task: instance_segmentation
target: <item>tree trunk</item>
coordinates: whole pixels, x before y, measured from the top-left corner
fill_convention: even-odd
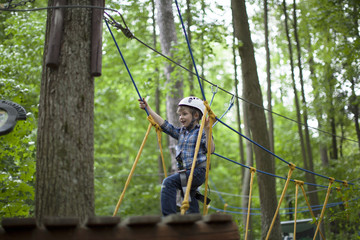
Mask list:
[[[273,125],[272,106],[272,101],[271,80],[271,71],[270,73],[271,66],[270,57],[269,42],[268,21],[268,5],[267,0],[264,0],[264,18],[265,38],[265,42],[266,58],[266,62],[267,82],[267,91],[268,113],[268,119],[269,133],[270,149],[273,153],[275,152],[274,145],[274,129]]]
[[[160,115],[161,115],[160,108],[161,100],[160,102],[161,96],[161,94],[159,84],[160,86],[159,79],[159,70],[157,66],[158,65],[155,66],[154,75],[156,87],[155,92],[155,106],[156,112]],[[155,1],[151,0],[152,12],[152,20],[153,40],[153,48],[156,49],[157,43],[156,27],[155,12]],[[158,159],[158,176],[159,174],[158,180],[160,184],[163,182],[164,176],[164,171],[162,161],[161,154],[159,154]]]
[[[243,89],[243,97],[249,101],[261,106],[263,106],[263,102],[261,90],[258,78],[253,46],[251,39],[249,26],[245,3],[245,0],[232,0],[231,3],[234,22],[235,36],[244,44],[239,49],[239,53],[242,61]],[[260,205],[262,213],[262,238],[265,238],[272,222],[277,205],[275,182],[274,178],[264,174],[257,174],[257,178],[258,182],[260,199]],[[248,110],[249,125],[254,141],[266,148],[269,149],[270,147],[265,114],[263,109],[253,105],[247,105]],[[275,166],[273,157],[263,150],[258,147],[254,148],[257,169],[271,173],[275,173]],[[280,224],[279,218],[277,215],[275,223],[270,236],[270,239],[281,239]]]
[[[92,9],[64,9],[63,20],[62,36],[58,67],[51,69],[45,66],[45,57],[44,60],[41,87],[39,113],[37,147],[36,179],[35,215],[40,225],[44,216],[77,216],[82,221],[89,217],[94,215],[94,175],[93,171],[94,153],[93,141],[94,99],[94,82],[91,73],[91,31]],[[44,56],[46,56],[51,44],[49,36],[51,29],[55,27],[50,20],[54,14],[63,10],[49,10],[47,25],[45,48]],[[67,5],[92,5],[92,0],[69,0]],[[49,1],[49,6],[53,6],[55,1]]]
[[[301,85],[302,105],[303,113],[303,119],[305,127],[305,138],[307,157],[309,170],[313,172],[314,171],[312,150],[310,138],[309,128],[307,122],[308,124],[307,104],[305,95],[303,75],[302,68],[302,61],[300,43],[298,35],[297,26],[296,4],[296,0],[293,0],[293,22],[295,41],[296,39],[297,55],[299,72],[299,76]],[[310,192],[309,196],[310,202],[312,206],[319,205],[319,202],[316,185],[308,185],[308,191]],[[314,175],[310,174],[308,178],[310,182],[316,184],[316,179]]]
[[[177,44],[177,40],[172,4],[172,0],[156,0],[157,15],[158,23],[160,31],[160,40],[162,52],[166,55],[172,58],[174,56],[173,52],[175,50],[173,46]],[[180,126],[176,112],[177,110],[177,105],[183,97],[183,81],[181,76],[177,76],[173,74],[174,68],[167,62],[164,70],[166,81],[167,93],[166,98],[167,120],[176,126]],[[178,141],[170,137],[169,140],[169,149],[171,157],[172,169],[174,171],[176,170],[175,147]]]
[[[245,169],[244,171],[243,178],[242,191],[241,195],[243,196],[241,206],[244,210],[248,208],[248,203],[250,199],[245,197],[245,196],[249,196],[250,191],[250,187],[251,173],[249,169]],[[247,111],[248,108],[245,106],[249,103],[244,102],[243,105],[244,127],[245,136],[246,136],[251,139],[252,138],[251,133],[249,126],[249,122],[248,118],[249,114]],[[251,142],[247,141],[246,142],[246,166],[253,166],[253,147]],[[248,235],[248,239],[246,240],[250,240],[254,239],[252,228],[252,218],[250,214],[249,222],[248,231],[249,229]],[[246,226],[247,220],[247,211],[244,215],[243,213],[243,219],[242,219],[244,226]]]

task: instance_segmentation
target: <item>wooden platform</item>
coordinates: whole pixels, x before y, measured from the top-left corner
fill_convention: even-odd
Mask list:
[[[219,214],[214,214],[205,216],[194,214],[188,215],[171,215],[163,218],[159,216],[140,216],[128,217],[122,221],[119,217],[94,217],[87,220],[84,226],[79,226],[79,218],[45,218],[43,227],[37,226],[34,218],[9,218],[3,219],[0,230],[0,240],[43,240],[47,239],[52,240],[123,240],[137,239],[142,240],[151,240],[155,239],[166,240],[174,239],[189,240],[236,240],[240,239],[238,227],[232,220],[231,215]]]

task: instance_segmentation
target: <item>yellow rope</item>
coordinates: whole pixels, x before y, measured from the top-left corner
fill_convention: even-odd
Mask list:
[[[299,184],[301,184],[301,182],[296,180],[295,181],[296,186],[295,197],[295,211],[294,224],[294,228],[293,239],[296,240],[296,229],[297,213],[298,197],[298,192]]]
[[[306,202],[309,209],[311,215],[315,222],[315,223],[317,227],[318,223],[314,213],[313,212],[311,206],[307,197],[306,192],[303,186],[305,182],[299,181],[298,182],[301,188]],[[323,240],[327,240],[326,239],[321,230],[320,229],[320,233],[321,235]]]
[[[285,195],[286,189],[287,191],[288,184],[289,184],[292,173],[294,170],[296,166],[294,164],[290,163],[289,166],[290,169],[289,170],[287,179],[281,196],[275,213],[271,224],[268,232],[266,238],[266,240],[270,239],[269,238],[273,227],[277,216],[280,208],[280,206]]]
[[[138,161],[140,157],[145,144],[152,126],[152,125],[150,122],[145,136],[142,143],[135,160],[126,182],[122,193],[116,206],[115,210],[113,214],[113,216],[116,216],[117,213],[123,199],[127,188],[129,184],[135,169]]]
[[[316,230],[313,240],[315,240],[318,232],[319,230],[320,225],[325,212],[326,207],[329,197],[331,190],[331,186],[335,179],[333,178],[329,178],[329,184],[327,192],[324,203],[321,213],[320,217]]]
[[[210,117],[209,122],[209,126],[210,126],[208,135],[207,148],[207,163],[206,167],[205,184],[204,196],[203,211],[203,215],[206,215],[207,213],[207,201],[208,185],[208,181],[210,166],[211,149],[212,137],[212,128],[213,124],[215,121],[215,115],[213,114],[210,115],[211,110],[210,107],[206,109],[208,109]],[[205,106],[209,106],[205,100]],[[209,110],[210,108],[210,112]],[[203,123],[204,125],[204,122]]]
[[[194,157],[187,185],[186,191],[183,202],[182,203],[181,210],[181,214],[184,215],[188,209],[189,207],[189,198],[191,186],[192,183],[194,170],[196,165],[197,157],[199,150],[201,140],[204,127],[204,124],[202,124],[201,123],[196,143]],[[207,111],[207,109],[205,109],[202,119],[202,122],[204,123]]]
[[[248,204],[248,209],[247,216],[246,227],[245,240],[247,240],[249,224],[250,214],[251,203],[252,193],[253,181],[254,175],[256,171],[256,169],[252,167],[250,167],[251,174],[250,185],[249,193]]]

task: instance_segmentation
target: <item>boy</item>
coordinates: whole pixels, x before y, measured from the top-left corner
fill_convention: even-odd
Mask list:
[[[141,109],[147,109],[148,113],[152,116],[154,120],[162,129],[165,133],[178,140],[178,143],[176,147],[176,158],[179,171],[183,170],[186,174],[186,182],[188,178],[191,170],[194,157],[197,138],[200,128],[199,122],[201,119],[205,109],[205,107],[202,100],[196,97],[191,96],[183,99],[179,102],[177,112],[182,127],[178,128],[169,123],[151,109],[145,100],[139,100],[139,105]],[[199,207],[198,202],[195,198],[196,189],[205,182],[206,164],[207,142],[210,137],[208,136],[209,124],[208,118],[205,123],[198,154],[191,187],[188,213],[199,213]],[[176,213],[177,208],[176,203],[176,194],[178,189],[182,191],[181,177],[179,172],[178,172],[164,179],[161,190],[161,205],[162,213],[165,217],[170,214]],[[211,153],[213,153],[215,147],[212,137],[211,140]]]

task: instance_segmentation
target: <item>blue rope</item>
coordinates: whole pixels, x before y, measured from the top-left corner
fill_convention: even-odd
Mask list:
[[[232,98],[230,101],[230,103],[228,108],[222,115],[219,119],[222,119],[233,106],[234,104],[234,94]],[[214,128],[218,122],[217,120],[213,125]]]
[[[226,160],[234,163],[243,167],[250,169],[250,167],[235,161],[216,153],[213,153],[213,155],[217,156]],[[287,179],[286,177],[283,177],[270,173],[260,170],[256,169],[257,172],[268,175],[274,177],[279,178],[284,180],[288,180]],[[304,184],[309,185],[316,186],[328,189],[328,186],[321,185],[305,182],[304,183]],[[295,180],[290,179],[290,181],[295,182]]]
[[[121,51],[113,34],[111,30],[107,21],[105,21],[105,22],[110,33],[118,50],[119,53],[126,68],[129,75],[136,90],[139,97],[139,99],[144,99],[141,96],[139,91],[133,78],[129,68],[128,67],[124,58]],[[145,110],[148,116],[149,116],[149,113],[147,109],[145,107]]]
[[[264,147],[256,142],[252,140],[236,130],[225,123],[220,119],[216,117],[217,121],[218,121],[230,129],[246,139],[252,143],[259,147],[273,156],[277,158],[287,164],[290,165],[290,162],[287,161],[282,158]],[[324,178],[329,180],[330,178],[326,176],[322,175],[300,167],[296,166],[295,168],[308,173]],[[335,179],[334,181],[340,183],[344,183],[344,181]],[[353,185],[355,184],[348,182],[348,184]]]
[[[203,100],[206,101],[206,99],[204,91],[202,86],[201,83],[200,79],[196,65],[191,48],[190,44],[185,28],[181,14],[178,4],[177,0],[175,0],[175,1],[179,16],[182,26],[183,30],[187,43],[188,47],[192,60],[196,74],[201,91],[202,92]]]

